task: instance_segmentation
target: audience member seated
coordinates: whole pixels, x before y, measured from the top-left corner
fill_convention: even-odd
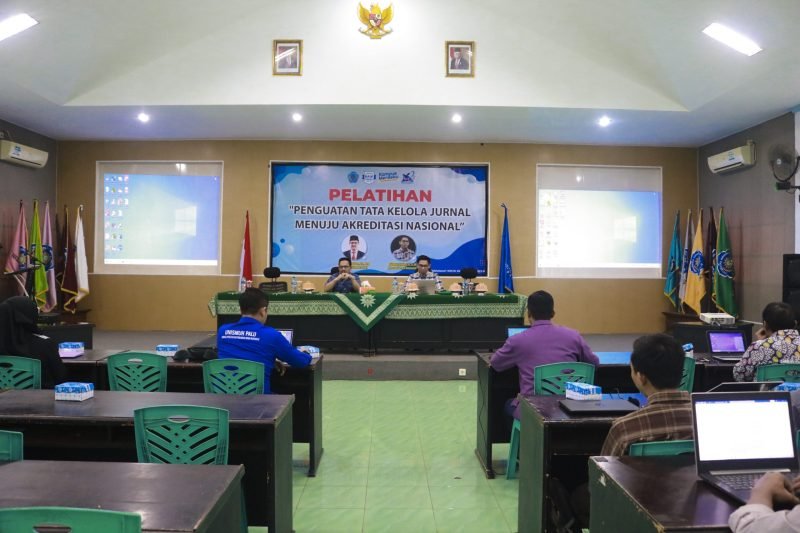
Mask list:
[[[217,338],[218,357],[221,359],[232,358],[249,360],[265,364],[265,378],[264,393],[270,393],[270,374],[277,358],[294,367],[308,367],[312,360],[311,355],[297,350],[275,329],[265,325],[268,314],[268,295],[259,289],[249,288],[239,295],[239,303],[242,316],[238,322],[221,326],[218,331]]]
[[[66,381],[66,370],[64,364],[59,355],[57,342],[45,336],[41,335],[37,325],[38,309],[35,303],[28,298],[19,296],[10,298],[0,304],[0,355],[5,355],[26,357],[40,360],[42,373],[42,388],[53,388],[56,384]]]
[[[405,285],[406,292],[410,283],[414,283],[418,280],[423,279],[430,279],[435,280],[436,291],[442,291],[443,287],[442,283],[436,273],[430,270],[431,262],[429,257],[425,255],[418,256],[416,263],[417,267],[417,271],[408,276]]]
[[[338,273],[332,273],[326,282],[323,288],[324,292],[334,292],[343,293],[358,292],[360,288],[360,279],[358,275],[351,273],[352,263],[348,257],[339,258],[338,267]]]
[[[798,332],[793,310],[789,304],[781,302],[768,303],[762,313],[763,326],[755,334],[756,340],[748,347],[740,361],[734,367],[733,372],[734,378],[738,381],[753,381],[758,366],[780,363],[800,363],[800,336]]]
[[[800,500],[797,495],[800,490],[800,478],[796,478],[791,482],[783,474],[776,472],[769,472],[760,478],[754,486],[747,504],[741,507],[730,516],[728,524],[733,533],[795,533],[800,532]],[[785,508],[793,506],[790,510],[774,510],[775,505]]]
[[[592,351],[578,332],[563,326],[555,325],[551,321],[555,314],[553,297],[547,291],[536,291],[529,296],[527,304],[531,327],[523,332],[508,338],[502,347],[493,354],[489,364],[499,372],[517,366],[519,373],[520,395],[531,397],[534,393],[534,368],[541,365],[573,361],[590,363],[595,366],[599,364],[599,359]],[[519,419],[518,397],[506,401],[506,414]]]

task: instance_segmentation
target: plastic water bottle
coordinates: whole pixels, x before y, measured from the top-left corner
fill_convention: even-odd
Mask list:
[[[466,280],[465,279],[462,283],[462,294],[463,296],[467,296],[469,293],[469,282]]]
[[[240,278],[239,291],[241,293],[243,293],[245,291],[246,287],[246,281],[244,278]]]
[[[693,358],[694,358],[693,348],[693,344],[692,343],[688,343],[683,345],[683,349],[686,357]]]
[[[298,281],[296,276],[292,276],[291,281],[291,293],[293,294],[297,294],[298,288]]]
[[[393,277],[392,284],[392,294],[398,294],[399,290],[399,284],[397,278],[398,277]]]

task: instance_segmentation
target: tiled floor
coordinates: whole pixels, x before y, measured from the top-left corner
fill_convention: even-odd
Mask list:
[[[515,532],[517,522],[517,482],[501,478],[487,481],[474,454],[476,435],[476,382],[454,381],[325,381],[323,385],[323,441],[325,450],[316,478],[306,478],[307,445],[294,445],[294,527],[297,533],[317,532],[416,532]],[[504,458],[508,447],[496,446],[494,457]]]

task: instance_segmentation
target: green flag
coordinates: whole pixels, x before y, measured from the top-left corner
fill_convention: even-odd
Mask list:
[[[717,240],[717,253],[714,267],[716,275],[714,278],[714,301],[718,309],[735,317],[738,316],[738,310],[736,304],[734,290],[734,284],[735,272],[732,252],[726,224],[724,220],[724,215],[721,208],[719,219],[719,226]]]
[[[42,237],[40,226],[38,208],[38,201],[34,200],[34,208],[29,247],[32,262],[35,267],[34,274],[34,288],[33,292],[37,306],[42,309],[46,304],[46,295],[48,291],[48,282],[43,254]]]
[[[669,300],[677,310],[679,303],[678,287],[680,282],[682,259],[682,251],[679,233],[680,215],[679,210],[676,214],[669,256],[664,289],[664,294]]]

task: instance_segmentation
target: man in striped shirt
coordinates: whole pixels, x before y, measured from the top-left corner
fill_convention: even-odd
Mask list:
[[[637,387],[648,399],[647,406],[618,419],[613,423],[602,448],[601,455],[616,456],[625,454],[632,443],[642,442],[693,439],[692,411],[689,392],[678,390],[682,377],[685,354],[681,346],[673,337],[663,334],[653,334],[638,338],[634,343],[630,362],[632,380]]]

